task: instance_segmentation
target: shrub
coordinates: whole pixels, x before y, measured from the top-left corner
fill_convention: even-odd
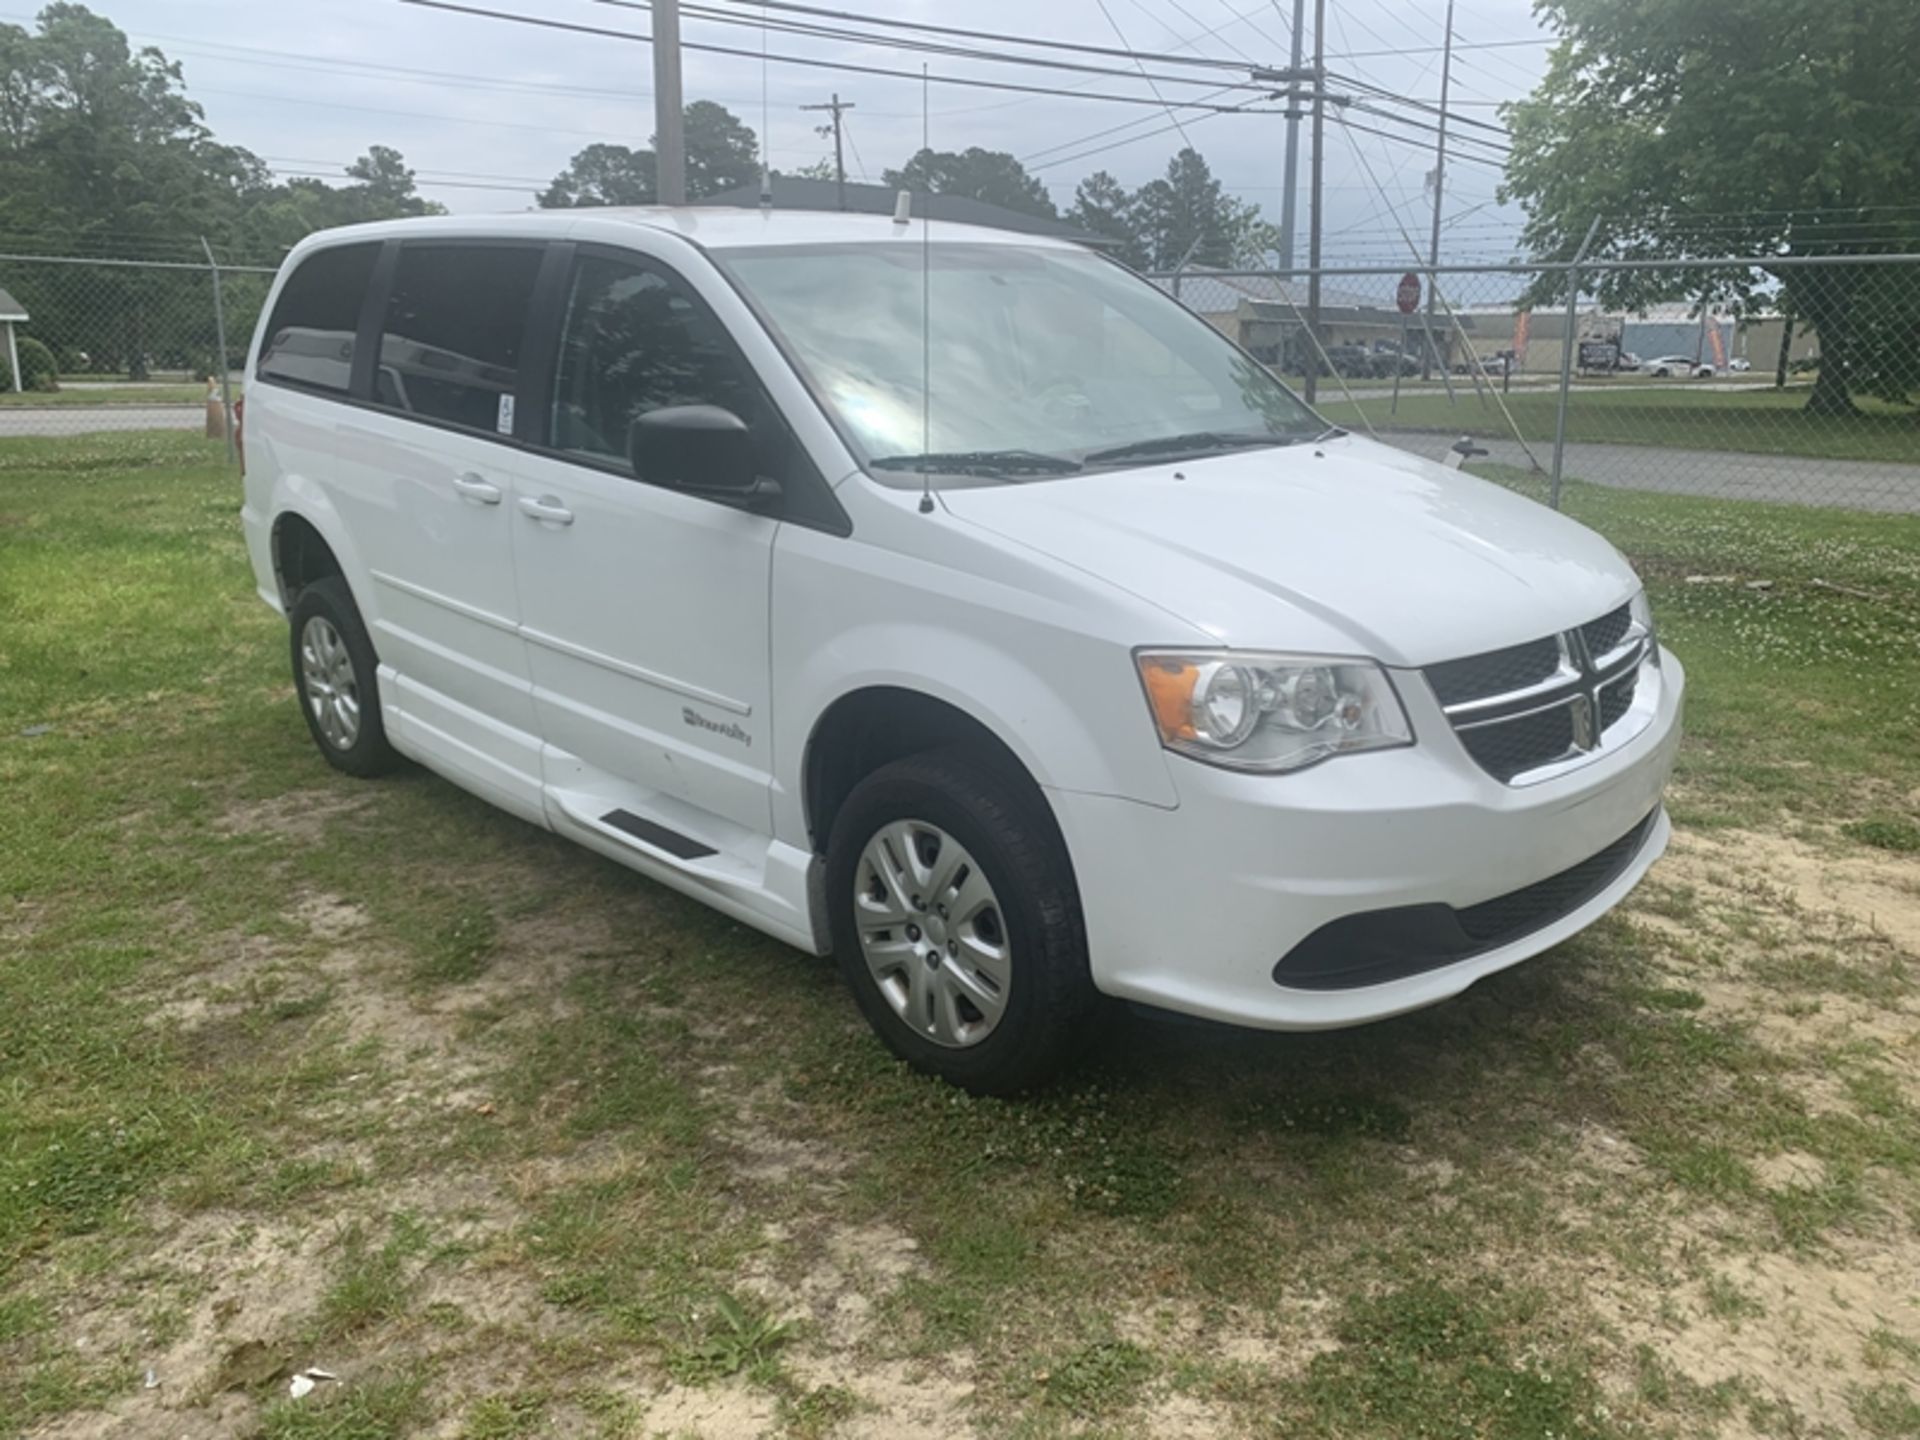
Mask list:
[[[22,374],[22,385],[25,390],[50,392],[58,389],[58,370],[52,353],[45,344],[31,337],[16,335],[16,343]],[[0,389],[13,390],[13,380],[4,351],[0,351]]]

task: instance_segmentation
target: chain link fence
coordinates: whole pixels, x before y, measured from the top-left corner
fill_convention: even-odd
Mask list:
[[[260,309],[274,273],[271,267],[200,264],[0,253],[0,333],[0,365],[0,443],[23,437],[61,437],[119,431],[198,430],[220,438],[230,433],[227,408]]]
[[[1151,278],[1306,394],[1330,421],[1431,458],[1445,458],[1464,437],[1474,465],[1565,505],[1584,486],[1920,514],[1920,255],[1873,255],[1416,268],[1417,300],[1400,266],[1283,273],[1191,270]]]
[[[1315,274],[1200,270],[1150,277],[1308,396],[1330,421],[1433,458],[1447,458],[1465,436],[1474,466],[1574,509],[1585,486],[1920,514],[1920,276],[1920,255],[1867,256],[1415,267],[1419,296],[1403,287],[1404,267],[1329,268]],[[236,373],[273,274],[270,267],[0,254],[0,315],[12,341],[0,354],[0,439],[148,430],[228,431],[217,381]]]

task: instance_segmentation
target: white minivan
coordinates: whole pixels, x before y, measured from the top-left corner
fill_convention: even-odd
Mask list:
[[[289,617],[294,683],[317,746],[341,770],[369,776],[403,757],[803,950],[832,955],[885,1043],[914,1064],[981,1092],[1030,1086],[1073,1052],[1101,997],[1276,1031],[1351,1025],[1431,1004],[1576,933],[1622,899],[1668,843],[1661,799],[1678,740],[1683,679],[1627,562],[1600,536],[1510,491],[1333,428],[1215,329],[1118,264],[1063,241],[885,217],[688,208],[406,220],[320,233],[283,265],[252,343],[244,413],[245,531],[262,598]]]

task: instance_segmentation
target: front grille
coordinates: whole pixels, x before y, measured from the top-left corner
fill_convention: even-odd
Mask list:
[[[1606,655],[1619,646],[1625,638],[1631,625],[1630,605],[1623,605],[1601,618],[1580,628],[1589,652],[1596,658]]]
[[[1573,760],[1624,734],[1616,731],[1633,711],[1641,664],[1652,652],[1652,637],[1634,622],[1630,605],[1622,605],[1602,616],[1564,633],[1428,667],[1424,673],[1467,752],[1485,771],[1504,783],[1526,783],[1532,773]]]
[[[1657,808],[1621,837],[1588,858],[1538,882],[1478,904],[1458,909],[1438,902],[1363,912],[1338,918],[1317,929],[1278,962],[1272,972],[1275,983],[1300,990],[1339,990],[1386,983],[1477,956],[1519,941],[1589,904],[1627,871],[1650,837],[1658,815]]]
[[[1556,639],[1551,637],[1430,667],[1426,673],[1443,706],[1524,688],[1550,678],[1559,666],[1560,652]]]
[[[1602,691],[1600,702],[1600,727],[1603,733],[1623,718],[1631,707],[1637,688],[1638,674],[1636,669]]]
[[[1567,753],[1574,743],[1573,721],[1569,707],[1558,706],[1508,721],[1459,732],[1467,752],[1489,773],[1504,782]]]

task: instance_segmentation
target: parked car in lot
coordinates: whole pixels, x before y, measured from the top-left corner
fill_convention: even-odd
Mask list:
[[[1729,371],[1735,373],[1745,373],[1750,372],[1752,368],[1751,361],[1744,357],[1733,357],[1728,360],[1727,365]]]
[[[1326,360],[1331,366],[1334,372],[1346,377],[1369,378],[1375,374],[1375,364],[1373,355],[1366,347],[1355,344],[1336,344],[1325,346]]]
[[[403,758],[809,953],[832,954],[873,1028],[912,1064],[984,1092],[1022,1089],[1070,1056],[1101,998],[1276,1031],[1354,1025],[1436,1002],[1583,929],[1623,898],[1668,843],[1661,798],[1678,740],[1683,679],[1627,562],[1602,538],[1518,494],[1331,427],[1218,332],[1121,266],[1061,241],[865,216],[612,209],[378,223],[308,236],[282,264],[251,345],[243,415],[245,535],[261,598],[287,617],[294,690],[315,744],[332,766],[369,777]]]
[[[1716,372],[1711,364],[1702,363],[1689,356],[1670,355],[1647,361],[1644,366],[1645,373],[1658,378],[1681,376],[1690,376],[1694,378],[1711,378]]]
[[[1419,357],[1389,348],[1376,347],[1370,355],[1370,371],[1377,378],[1390,378],[1397,372],[1402,376],[1415,376],[1421,373],[1422,366]]]

